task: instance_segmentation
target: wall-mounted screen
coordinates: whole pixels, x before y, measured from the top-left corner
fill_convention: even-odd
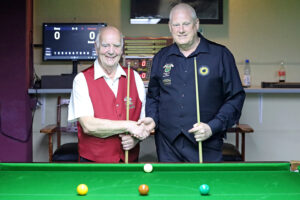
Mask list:
[[[107,25],[104,23],[43,23],[43,60],[70,60],[74,61],[83,60],[95,60],[97,57],[96,52],[94,46],[94,42],[96,38],[98,32],[101,28]]]
[[[199,19],[201,24],[223,24],[223,0],[150,0],[131,0],[131,11],[130,24],[149,24],[168,23],[169,19],[169,13],[171,9],[175,5],[179,3],[187,3],[191,5],[195,10]]]

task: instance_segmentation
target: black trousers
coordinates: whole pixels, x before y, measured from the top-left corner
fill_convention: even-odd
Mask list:
[[[158,132],[155,136],[155,141],[157,150],[158,160],[160,162],[199,162],[199,152],[198,143],[194,142],[189,138],[182,133],[171,143],[167,139],[162,133]],[[202,148],[203,162],[219,162],[223,161],[222,152],[223,138],[213,137],[208,140],[202,142]]]
[[[89,160],[80,156],[80,160],[78,161],[83,162],[95,162],[90,160]]]
[[[92,161],[87,159],[80,156],[79,162],[94,162],[96,161]],[[124,161],[120,160],[120,163],[124,163]],[[134,162],[138,162],[138,160],[134,160],[136,161],[132,161]]]

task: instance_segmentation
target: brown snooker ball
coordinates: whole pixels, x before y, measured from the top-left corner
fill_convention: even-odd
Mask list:
[[[141,196],[142,195],[147,195],[149,191],[149,189],[148,185],[145,184],[141,184],[143,185],[140,185],[138,189]]]

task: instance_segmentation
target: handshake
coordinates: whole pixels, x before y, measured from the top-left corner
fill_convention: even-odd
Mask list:
[[[120,136],[122,141],[121,142],[124,150],[129,150],[133,148],[140,140],[143,140],[147,138],[154,129],[155,127],[155,123],[153,119],[149,117],[148,117],[141,119],[137,122],[131,121],[128,127],[127,126],[127,130],[129,134],[122,134],[118,135]]]
[[[140,140],[144,140],[146,138],[150,135],[151,131],[153,131],[155,127],[155,123],[153,119],[149,117],[145,117],[147,118],[140,119],[138,122],[134,122],[130,124],[128,128],[128,132],[134,137]]]

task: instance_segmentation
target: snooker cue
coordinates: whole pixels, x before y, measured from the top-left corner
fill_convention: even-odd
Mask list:
[[[126,120],[129,120],[129,98],[130,82],[130,63],[128,63],[128,67],[127,80],[127,92],[126,107]],[[129,154],[128,150],[125,150],[125,162],[127,165],[128,161],[128,152]]]
[[[197,74],[198,74],[197,66],[196,57],[194,57],[194,64],[195,80],[196,96],[196,100],[197,116],[197,123],[200,124],[200,112],[199,99],[198,82],[198,78]],[[201,163],[203,162],[202,153],[202,142],[200,141],[198,142],[199,148],[199,162]]]

